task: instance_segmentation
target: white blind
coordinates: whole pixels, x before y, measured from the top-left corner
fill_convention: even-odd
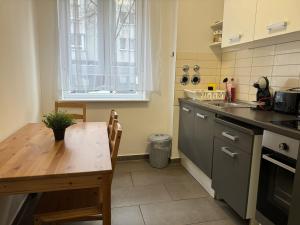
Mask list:
[[[157,66],[159,59],[155,49],[159,49],[158,44],[152,42],[160,39],[151,37],[151,33],[158,36],[160,32],[157,33],[157,23],[155,34],[151,31],[154,24],[150,21],[152,17],[150,0],[58,0],[59,24],[60,64],[60,89],[63,98],[96,98],[122,96],[126,96],[129,98],[136,96],[140,97],[142,93],[153,91],[158,88],[157,80],[158,72]],[[155,20],[158,20],[156,11]]]

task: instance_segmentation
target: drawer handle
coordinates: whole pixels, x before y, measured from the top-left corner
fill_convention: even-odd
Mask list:
[[[183,107],[182,106],[182,110],[186,112],[190,112],[191,110],[187,108]]]
[[[276,31],[278,31],[286,29],[287,25],[288,25],[287,21],[283,21],[281,22],[276,23],[272,24],[271,24],[266,27],[269,32]]]
[[[228,132],[224,131],[223,133],[222,131],[222,136],[223,136],[235,142],[238,141],[239,137],[237,136],[230,135]]]
[[[204,114],[197,113],[196,116],[202,119],[206,119],[207,117],[207,115],[202,115]]]
[[[221,147],[221,151],[224,152],[224,153],[232,158],[233,158],[237,157],[235,156],[238,155],[238,153],[232,152],[230,151],[228,147]]]
[[[239,42],[241,39],[242,35],[240,34],[236,34],[238,35],[234,35],[229,38],[229,41],[232,42]]]

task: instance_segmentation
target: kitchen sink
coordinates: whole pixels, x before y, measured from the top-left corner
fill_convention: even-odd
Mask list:
[[[205,103],[211,105],[221,108],[251,108],[252,106],[252,105],[245,102],[232,102],[216,101],[205,101]]]

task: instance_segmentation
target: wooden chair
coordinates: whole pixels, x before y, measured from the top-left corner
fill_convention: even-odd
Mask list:
[[[39,225],[53,223],[51,224],[78,221],[102,220],[102,205],[100,193],[98,188],[89,189],[71,190],[51,192],[47,192],[43,194],[38,204],[34,217],[34,225]],[[111,138],[109,142],[111,150],[111,157],[112,167],[113,171],[114,171],[121,139],[122,131],[121,125],[117,122],[113,126]]]
[[[85,103],[75,102],[62,102],[56,101],[55,104],[55,112],[58,112],[60,107],[65,109],[69,108],[76,109],[80,109],[82,110],[82,114],[75,114],[77,113],[70,114],[74,119],[83,120],[81,121],[86,122],[86,105]]]
[[[118,115],[116,111],[113,109],[112,108],[110,115],[108,125],[108,129],[107,127],[108,131],[108,137],[110,138],[112,131],[114,120],[117,120],[118,119]]]

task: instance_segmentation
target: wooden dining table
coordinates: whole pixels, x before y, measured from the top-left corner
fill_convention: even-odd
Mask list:
[[[76,189],[93,188],[100,188],[102,198],[103,210],[102,208],[103,225],[111,225],[111,185],[112,169],[108,137],[107,132],[107,125],[103,122],[86,122],[75,124],[67,128],[64,141],[55,142],[52,130],[48,128],[42,123],[31,123],[26,125],[16,132],[0,143],[0,195],[8,195],[34,193]]]

